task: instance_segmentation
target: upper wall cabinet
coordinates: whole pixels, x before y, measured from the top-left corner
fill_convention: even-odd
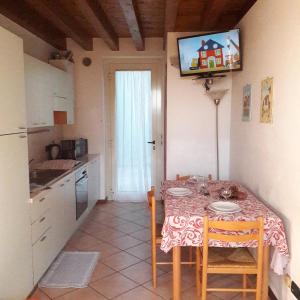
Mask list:
[[[34,127],[53,126],[55,123],[55,112],[57,111],[65,115],[65,120],[64,120],[58,124],[73,124],[73,105],[74,100],[73,93],[73,79],[71,82],[70,78],[73,78],[73,74],[68,73],[39,60],[25,54],[25,71],[26,93],[27,115],[27,123],[30,128]]]
[[[36,127],[49,126],[53,126],[53,92],[54,84],[51,72],[51,66],[39,60],[25,54],[25,72],[26,94],[27,118],[27,123],[29,128]]]
[[[50,64],[55,66],[54,70],[55,76],[54,76],[56,84],[55,83],[54,100],[54,111],[59,113],[54,116],[64,116],[63,120],[59,118],[54,120],[55,123],[64,124],[74,124],[74,91],[73,64],[64,60],[50,60]]]
[[[23,42],[20,38],[1,27],[0,28],[0,38],[1,42],[0,53],[0,100],[1,104],[0,115],[0,135],[19,132],[26,130],[26,115],[25,100],[24,77],[24,65],[23,46]]]

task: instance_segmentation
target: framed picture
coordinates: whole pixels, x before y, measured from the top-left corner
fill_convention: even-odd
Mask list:
[[[261,98],[260,117],[260,122],[265,123],[272,123],[273,119],[272,113],[273,109],[273,78],[267,78],[262,81],[261,86]]]
[[[243,87],[243,95],[242,112],[242,121],[250,121],[251,119],[251,86],[252,85],[248,84]]]

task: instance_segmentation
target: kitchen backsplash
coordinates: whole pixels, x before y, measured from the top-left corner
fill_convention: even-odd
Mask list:
[[[59,143],[62,138],[62,126],[53,126],[55,127],[40,128],[36,128],[28,130],[28,152],[29,160],[34,159],[34,162],[40,162],[48,159],[48,155],[45,151],[45,146],[53,142],[57,143],[58,141]],[[45,131],[37,133],[33,133],[33,132],[41,130],[45,130]]]

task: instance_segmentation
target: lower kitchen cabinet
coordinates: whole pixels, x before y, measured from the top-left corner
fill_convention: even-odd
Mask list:
[[[33,264],[33,285],[37,284],[50,265],[63,248],[74,232],[88,214],[88,213],[76,221],[76,203],[75,180],[75,172],[73,172],[53,184],[49,189],[42,191],[32,199],[30,214],[29,225],[31,222],[31,237]],[[100,191],[99,187],[100,183],[100,162],[98,157],[87,164],[88,172],[88,191],[89,211],[94,206],[99,197]]]
[[[47,269],[76,229],[76,210],[75,187],[75,174],[70,174],[52,185],[51,188],[40,193],[34,198],[31,208],[32,232],[32,245],[33,263],[34,285],[38,282]]]
[[[50,226],[39,238],[35,243],[32,248],[33,254],[33,268],[34,285],[38,283],[39,280],[53,261],[56,255],[55,249],[53,248],[54,244],[54,234],[53,230]]]
[[[28,158],[27,133],[13,134],[0,137],[1,146],[0,157],[1,172],[0,177],[0,248],[0,299],[25,299],[33,288],[32,273],[32,264],[31,229],[29,194]]]
[[[99,199],[100,195],[100,162],[98,158],[93,160],[88,164],[88,203],[89,209],[92,209],[96,203]]]

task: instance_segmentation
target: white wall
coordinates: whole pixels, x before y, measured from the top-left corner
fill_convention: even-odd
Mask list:
[[[180,77],[179,69],[171,65],[170,61],[170,57],[178,56],[177,45],[177,37],[194,34],[197,33],[169,33],[167,47],[167,144],[167,178],[171,179],[175,177],[177,173],[184,174],[212,174],[216,179],[216,149],[215,126],[215,106],[205,93],[202,80],[191,80],[195,77]],[[227,179],[229,171],[229,154],[231,94],[231,74],[229,73],[225,79],[216,79],[212,89],[229,89],[229,91],[220,103],[219,107],[220,175],[220,179]]]
[[[75,66],[75,93],[76,97],[75,110],[75,125],[71,126],[65,126],[63,131],[64,137],[83,137],[88,139],[89,145],[89,153],[101,153],[101,198],[105,198],[105,180],[104,176],[105,172],[105,123],[104,104],[105,100],[104,93],[105,89],[104,82],[103,66],[106,59],[133,58],[163,58],[165,54],[162,49],[163,41],[161,38],[147,38],[145,41],[145,51],[136,51],[135,47],[130,38],[119,39],[120,47],[120,51],[111,51],[102,39],[94,39],[94,51],[85,51],[70,39],[68,39],[68,49],[72,50],[74,54]],[[82,60],[86,55],[92,59],[92,66],[86,67],[82,64]]]
[[[300,285],[300,245],[299,241],[300,229],[300,203],[299,199],[300,165],[299,155],[300,143],[300,91],[299,87],[300,47],[300,0],[259,0],[243,19],[240,24],[243,42],[244,67],[243,71],[233,75],[231,138],[231,155],[230,174],[232,179],[240,181],[250,188],[254,193],[267,202],[278,211],[285,221],[290,246],[291,256],[290,275]],[[261,80],[267,77],[274,77],[274,99],[273,124],[264,124],[259,122],[260,96],[260,88]],[[242,102],[242,88],[247,83],[252,84],[252,122],[241,122]],[[271,287],[279,299],[295,299],[285,287],[280,277],[271,274]]]

